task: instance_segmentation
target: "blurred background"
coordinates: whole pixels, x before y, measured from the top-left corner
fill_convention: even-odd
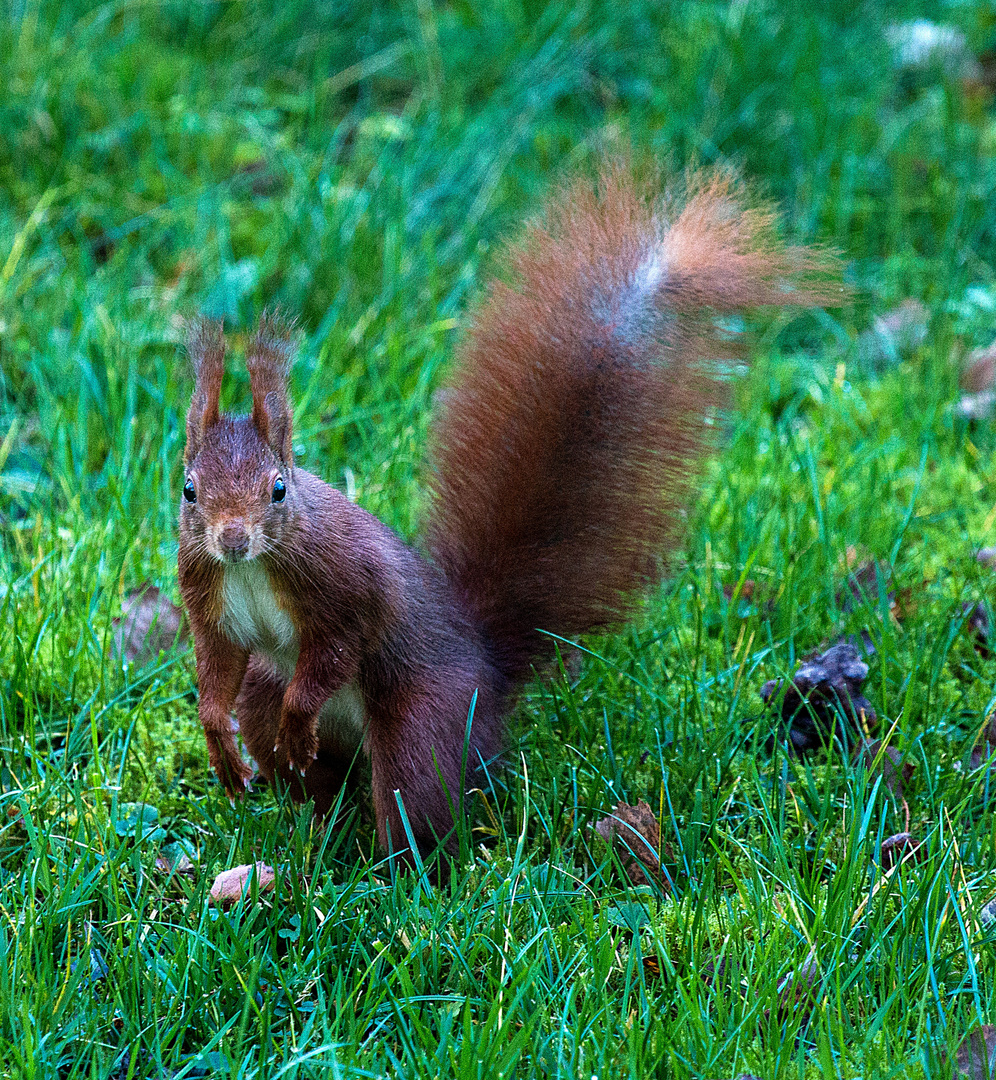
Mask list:
[[[982,337],[996,300],[992,292],[994,16],[984,3],[672,3],[412,2],[355,4],[289,2],[93,3],[6,0],[0,26],[0,424],[5,433],[0,477],[8,521],[51,498],[93,508],[120,499],[130,520],[167,534],[173,513],[167,475],[176,456],[186,382],[175,348],[182,318],[200,310],[224,316],[232,329],[245,328],[267,302],[299,314],[306,339],[296,380],[301,442],[355,468],[373,439],[388,473],[411,451],[407,429],[419,425],[425,400],[496,238],[517,225],[558,177],[611,150],[630,146],[679,170],[689,163],[732,162],[783,209],[790,235],[839,246],[858,290],[853,324],[830,328],[840,338],[911,297],[953,317],[958,331]]]

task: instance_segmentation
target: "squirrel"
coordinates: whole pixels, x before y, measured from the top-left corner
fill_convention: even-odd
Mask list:
[[[840,303],[832,253],[780,244],[771,209],[746,206],[737,177],[721,171],[686,178],[680,193],[663,193],[657,174],[642,183],[628,164],[611,164],[593,181],[566,184],[501,259],[503,278],[494,280],[474,313],[433,427],[430,506],[419,552],[335,488],[295,465],[287,381],[293,354],[291,328],[277,316],[265,315],[247,345],[252,415],[227,415],[218,411],[226,348],[220,322],[195,321],[187,339],[196,382],[186,424],[185,474],[180,507],[179,581],[194,636],[200,715],[212,767],[231,796],[248,786],[251,774],[233,737],[233,710],[244,745],[267,781],[282,777],[298,800],[313,799],[317,815],[328,815],[361,747],[370,760],[376,829],[381,846],[411,861],[409,835],[424,853],[450,836],[466,792],[503,750],[504,718],[534,666],[553,657],[556,640],[618,625],[662,575],[692,500],[697,469],[709,444],[707,416],[722,399],[720,360],[737,354],[715,317],[749,307]]]

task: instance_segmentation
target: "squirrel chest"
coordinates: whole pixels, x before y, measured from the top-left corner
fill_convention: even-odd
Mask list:
[[[293,677],[299,652],[299,636],[291,616],[280,604],[264,567],[254,560],[225,567],[221,590],[222,610],[219,627],[230,640],[269,658],[286,681]],[[355,682],[347,684],[331,695],[319,713],[319,734],[357,747],[362,741],[366,718],[362,695]]]
[[[289,679],[293,674],[299,650],[297,630],[289,613],[279,604],[265,569],[253,559],[225,568],[222,584],[222,612],[219,625],[223,633],[233,641],[256,652],[262,652],[272,660],[285,678]]]

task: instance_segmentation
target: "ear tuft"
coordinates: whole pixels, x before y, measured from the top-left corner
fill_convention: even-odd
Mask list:
[[[292,363],[294,339],[297,331],[297,320],[278,307],[265,309],[250,343],[250,351],[269,349],[276,353],[283,353],[285,357],[285,375]]]
[[[293,466],[292,432],[292,415],[287,393],[287,378],[294,359],[294,323],[276,308],[264,313],[249,343],[246,360],[253,402],[252,420],[260,434],[283,463],[289,468]]]
[[[198,318],[189,322],[187,328],[187,349],[193,365],[195,377],[195,386],[186,422],[187,443],[185,451],[185,463],[189,463],[197,454],[203,441],[204,433],[218,420],[220,394],[224,372],[225,344],[222,321],[203,318]]]

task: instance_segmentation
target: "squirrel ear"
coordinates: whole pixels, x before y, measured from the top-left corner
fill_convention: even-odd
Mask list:
[[[219,418],[219,400],[224,370],[225,343],[221,321],[200,318],[189,322],[187,329],[187,348],[193,364],[195,376],[195,387],[186,422],[187,440],[184,459],[187,464],[196,456],[202,443],[204,434]]]
[[[293,467],[292,432],[292,414],[286,388],[287,378],[293,358],[292,334],[294,325],[277,312],[271,311],[264,314],[248,346],[246,359],[253,402],[252,422],[262,437],[287,468]]]

